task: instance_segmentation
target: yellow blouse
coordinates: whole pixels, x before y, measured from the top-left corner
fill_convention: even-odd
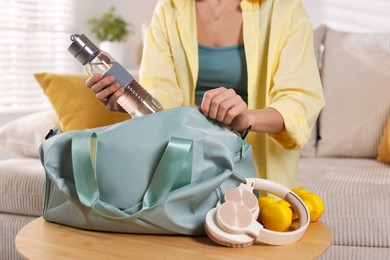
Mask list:
[[[321,84],[314,54],[312,25],[300,0],[243,0],[241,4],[243,19],[243,33],[248,73],[248,109],[271,107],[279,111],[284,119],[286,132],[276,134],[250,133],[247,139],[253,146],[256,170],[259,177],[273,180],[291,188],[300,186],[298,165],[300,148],[306,143],[324,102]],[[165,109],[185,105],[194,105],[196,81],[198,77],[198,49],[195,8],[195,0],[160,0],[155,9],[148,31],[143,52],[140,73],[140,83],[155,97],[160,101]]]

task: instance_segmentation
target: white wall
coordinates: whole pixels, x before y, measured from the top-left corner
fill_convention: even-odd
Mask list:
[[[314,27],[315,27],[321,24],[325,24],[334,29],[352,32],[379,32],[390,31],[390,0],[310,0],[302,0],[312,20]]]
[[[106,1],[86,0],[82,0],[78,2],[79,8],[78,12],[79,22],[79,31],[76,33],[84,33],[92,40],[97,41],[90,32],[90,29],[87,22],[90,18],[94,18],[99,16],[111,6],[115,6],[119,15],[125,19],[128,22],[134,24],[134,34],[129,36],[126,41],[126,55],[124,59],[123,65],[128,68],[136,67],[140,62],[142,46],[142,37],[141,24],[150,20],[155,6],[158,0],[114,0]]]

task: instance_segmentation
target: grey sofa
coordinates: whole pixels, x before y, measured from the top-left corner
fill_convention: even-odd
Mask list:
[[[324,27],[320,27],[315,31],[316,51],[323,85],[326,104],[320,115],[310,140],[301,152],[300,172],[303,186],[322,197],[326,207],[322,220],[332,229],[333,235],[332,246],[322,258],[326,259],[390,259],[390,157],[386,163],[378,160],[379,146],[390,148],[390,140],[384,140],[385,127],[390,124],[390,33],[361,34],[340,32]]]

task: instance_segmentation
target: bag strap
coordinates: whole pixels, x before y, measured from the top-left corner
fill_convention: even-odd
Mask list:
[[[77,193],[80,201],[83,205],[91,208],[97,212],[101,216],[112,219],[130,219],[135,220],[158,205],[165,199],[169,192],[191,183],[192,163],[192,140],[175,137],[171,138],[162,156],[152,179],[143,199],[141,210],[129,215],[122,210],[108,203],[101,201],[97,184],[96,167],[96,158],[98,145],[96,133],[92,132],[82,131],[74,134],[72,141],[72,159],[74,176]]]

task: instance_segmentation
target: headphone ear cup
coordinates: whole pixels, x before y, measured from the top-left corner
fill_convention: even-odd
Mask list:
[[[225,193],[224,198],[225,202],[236,202],[241,204],[248,208],[252,214],[253,218],[257,220],[259,213],[259,207],[257,198],[253,193],[253,192],[252,188],[248,187],[247,185],[241,184],[239,187],[233,188],[229,190]]]
[[[213,208],[207,213],[205,221],[205,229],[206,233],[211,240],[218,244],[230,247],[238,248],[241,247],[246,247],[250,246],[254,243],[255,239],[249,235],[245,234],[233,234],[226,231],[220,227],[216,219],[216,215],[218,208]]]

